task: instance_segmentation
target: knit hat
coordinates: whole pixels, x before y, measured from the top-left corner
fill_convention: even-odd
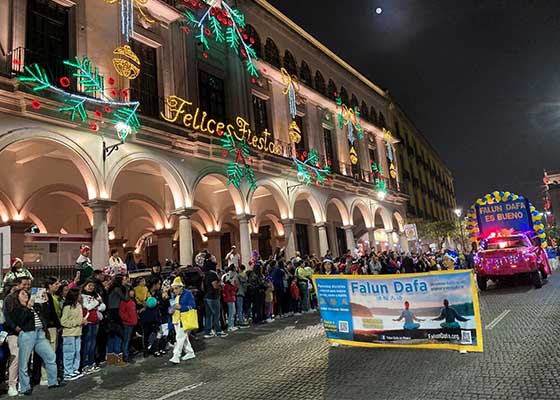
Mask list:
[[[87,245],[82,245],[80,248],[80,253],[83,255],[85,255],[86,251],[89,251],[90,249],[91,248]]]
[[[20,258],[16,257],[11,259],[11,267],[14,268],[18,265],[21,265],[19,266],[23,267],[23,262]]]
[[[181,287],[185,286],[184,285],[180,277],[176,277],[171,285],[172,288]]]

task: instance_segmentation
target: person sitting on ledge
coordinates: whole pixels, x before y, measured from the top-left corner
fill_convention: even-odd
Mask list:
[[[445,319],[445,321],[439,325],[443,328],[452,329],[460,329],[460,324],[456,320],[463,322],[470,320],[465,318],[458,314],[456,310],[449,306],[449,301],[445,298],[443,302],[444,307],[441,309],[439,317],[432,319],[434,321],[440,321]]]

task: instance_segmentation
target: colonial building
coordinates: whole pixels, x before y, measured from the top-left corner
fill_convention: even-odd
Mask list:
[[[330,248],[335,255],[353,247],[409,248],[403,233],[409,195],[408,215],[447,219],[454,204],[451,176],[432,149],[386,93],[263,0],[240,0],[235,3],[244,17],[224,1],[144,0],[0,0],[0,220],[11,232],[11,256],[23,256],[25,262],[46,265],[73,264],[80,243],[91,243],[95,267],[106,265],[109,248],[133,252],[145,261],[177,259],[184,265],[192,262],[193,253],[206,247],[220,259],[235,243],[246,264],[255,250],[266,257],[278,247],[285,247],[287,254],[324,254]],[[252,75],[248,70],[251,48],[257,58]],[[206,19],[223,24],[224,28],[197,23]],[[216,38],[216,28],[225,33],[222,41],[206,42]],[[88,71],[87,81],[77,68]],[[128,118],[137,110],[138,121]]]

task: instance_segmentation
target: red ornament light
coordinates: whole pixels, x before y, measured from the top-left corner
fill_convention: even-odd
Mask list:
[[[185,34],[189,34],[190,32],[190,30],[188,26],[183,26],[182,29]]]
[[[103,115],[101,111],[97,110],[96,109],[94,113],[96,118],[101,119],[103,118]]]
[[[99,126],[96,122],[92,122],[91,124],[90,122],[89,129],[94,132],[100,131],[99,130]]]
[[[214,6],[210,11],[210,14],[213,18],[216,14],[216,9]]]
[[[41,107],[41,103],[36,99],[34,99],[31,103],[32,108],[36,110],[39,110]]]
[[[255,43],[255,40],[252,36],[249,40],[250,43],[253,44]]]
[[[242,48],[240,52],[241,52],[241,54],[245,57],[247,54],[245,50],[245,49]]]
[[[122,88],[121,93],[124,98],[128,98],[129,94],[127,89],[123,89]]]
[[[332,161],[331,160],[327,160],[327,165],[330,167],[332,165]]]
[[[117,90],[116,89],[112,89],[110,92],[110,94],[112,97],[116,97],[118,94]]]
[[[211,34],[211,32],[209,28],[205,28],[204,32],[206,36],[210,36]]]
[[[267,73],[267,69],[265,68],[263,68],[262,71],[263,73]]]
[[[192,6],[195,7],[197,6],[197,1],[196,0],[192,0],[191,3]]]
[[[59,81],[61,86],[65,88],[68,88],[70,85],[70,81],[68,77],[64,76],[59,79]]]
[[[299,158],[299,154],[296,150],[295,152],[295,157],[298,158]]]
[[[251,79],[251,83],[254,84],[256,84],[257,81],[255,77],[252,77]]]
[[[208,53],[204,52],[203,51],[202,55],[204,59],[207,59],[208,57]]]
[[[243,38],[244,40],[248,40],[248,36],[245,32],[245,34],[243,34]]]
[[[198,2],[198,8],[202,9],[204,5],[202,2]]]
[[[110,107],[106,106],[105,105],[104,110],[106,113],[110,113],[111,111]]]
[[[108,80],[108,84],[110,85],[114,85],[115,83],[115,79],[113,77],[109,77]]]
[[[18,66],[22,64],[21,60],[17,59],[13,59],[12,62],[12,63],[14,66]]]
[[[228,26],[232,27],[233,25],[233,21],[232,20],[228,20]]]
[[[225,158],[226,158],[228,153],[226,152],[228,151],[223,150],[222,153],[222,157]]]
[[[304,158],[308,157],[307,156],[307,152],[305,151],[303,151],[302,156]]]

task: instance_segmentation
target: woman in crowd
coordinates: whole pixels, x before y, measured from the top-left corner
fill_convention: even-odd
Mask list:
[[[126,277],[122,275],[116,275],[109,287],[108,293],[107,316],[107,331],[108,335],[107,354],[107,365],[127,366],[123,359],[122,349],[123,329],[122,321],[119,314],[119,309],[121,301],[127,301],[129,297],[129,291],[126,285],[127,281]]]
[[[62,336],[63,340],[64,376],[64,381],[71,381],[79,378],[84,375],[79,372],[81,347],[82,326],[86,324],[88,316],[83,316],[82,306],[80,302],[80,293],[79,289],[70,289],[66,297],[62,311],[61,324],[63,328]]]
[[[128,300],[122,300],[119,307],[119,315],[123,324],[123,341],[122,346],[123,358],[123,362],[130,363],[130,341],[134,331],[134,329],[138,323],[137,305],[135,301],[135,293],[134,289],[129,289],[129,296]]]
[[[138,268],[136,263],[134,254],[132,251],[128,251],[125,258],[125,264],[128,272],[135,272]]]
[[[174,293],[170,302],[172,306],[169,311],[174,315],[172,319],[176,333],[176,339],[173,352],[173,356],[170,360],[171,363],[178,364],[182,361],[186,361],[190,359],[195,358],[195,354],[188,337],[188,326],[186,326],[186,314],[191,310],[196,308],[196,306],[194,298],[190,291],[184,289],[184,285],[180,278],[175,278],[171,286]]]
[[[31,355],[33,351],[37,352],[43,361],[47,370],[48,384],[49,388],[57,388],[61,386],[58,382],[57,377],[56,356],[50,345],[48,340],[44,322],[41,320],[39,312],[34,309],[34,303],[25,289],[19,289],[14,293],[16,302],[13,308],[9,313],[9,318],[15,325],[19,331],[18,343],[19,347],[19,374],[20,392],[26,395],[32,395],[32,390],[28,373],[28,367]]]
[[[83,285],[81,296],[83,311],[87,318],[87,323],[82,330],[82,350],[81,354],[82,360],[82,373],[88,374],[101,370],[95,363],[95,352],[100,321],[102,318],[102,314],[106,308],[102,298],[96,291],[95,281],[90,279]]]

